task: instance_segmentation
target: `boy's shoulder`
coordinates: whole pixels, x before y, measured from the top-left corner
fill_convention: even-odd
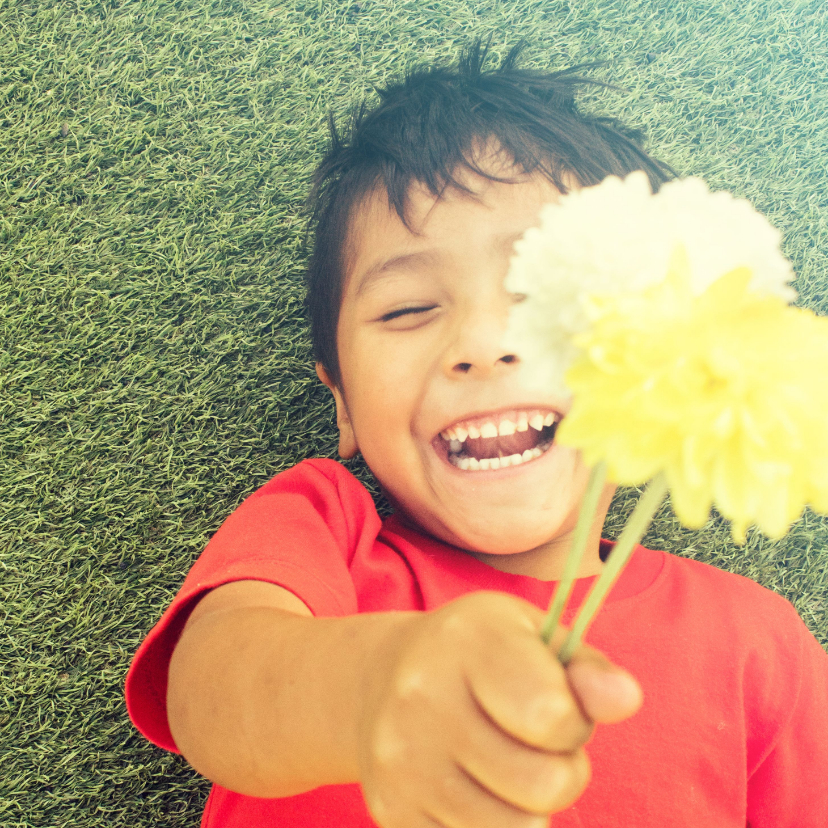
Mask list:
[[[279,495],[298,496],[307,506],[316,511],[326,520],[344,520],[349,526],[350,531],[361,534],[359,523],[365,521],[378,530],[379,518],[371,493],[355,475],[337,461],[325,458],[314,458],[304,460],[278,473],[248,497],[243,505],[248,508],[256,509],[256,504],[270,496]]]
[[[729,640],[724,646],[725,651],[738,642],[748,651],[770,647],[777,652],[786,651],[793,656],[804,645],[818,644],[791,601],[782,595],[743,575],[721,569],[713,565],[676,554],[665,553],[665,576],[661,581],[666,605],[674,608],[676,612],[689,616],[714,638]]]
[[[675,584],[676,589],[698,590],[704,588],[704,594],[711,602],[720,597],[729,597],[734,601],[747,600],[754,607],[792,607],[789,601],[778,593],[760,584],[749,577],[687,556],[669,552],[665,552]]]
[[[335,460],[327,458],[307,458],[279,472],[250,496],[259,497],[297,488],[309,488],[333,486],[337,487],[341,486],[357,488],[367,492],[363,484],[341,463]]]

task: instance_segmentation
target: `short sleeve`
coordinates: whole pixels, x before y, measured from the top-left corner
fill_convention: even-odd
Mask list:
[[[369,493],[344,467],[332,460],[307,460],[282,473],[245,500],[220,527],[192,567],[176,597],[137,651],[126,679],[126,702],[132,722],[150,741],[168,750],[177,751],[166,718],[167,675],[171,656],[192,609],[207,592],[223,584],[240,580],[261,580],[284,587],[299,597],[316,616],[340,616],[357,613],[357,598],[349,567],[360,546],[373,544],[382,524]]]
[[[791,667],[789,679],[778,691],[784,704],[785,713],[772,741],[748,778],[747,828],[825,828],[828,824],[828,694],[828,656],[790,604],[790,619],[787,637]]]

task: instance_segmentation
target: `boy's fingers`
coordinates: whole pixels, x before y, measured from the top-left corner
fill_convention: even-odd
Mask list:
[[[572,753],[554,753],[529,747],[512,738],[490,722],[485,722],[468,733],[464,743],[458,748],[456,760],[467,773],[498,798],[530,813],[545,814],[565,808],[582,793],[590,779],[590,765],[583,747]]]
[[[571,752],[587,741],[592,731],[591,723],[587,721],[573,696],[563,668],[542,645],[536,633],[527,628],[525,636],[510,635],[507,641],[498,637],[496,630],[487,642],[486,648],[467,661],[467,678],[474,698],[488,717],[508,734],[526,744],[549,751]]]
[[[570,685],[587,718],[596,723],[611,724],[625,720],[635,714],[640,708],[643,702],[643,692],[639,684],[631,674],[613,664],[600,653],[585,645],[575,652],[566,670]]]
[[[427,807],[427,811],[435,820],[448,828],[543,828],[548,825],[549,816],[528,813],[494,796],[458,766],[454,771],[444,775],[435,786],[434,797]]]
[[[444,824],[419,808],[409,807],[400,807],[398,802],[394,807],[387,807],[383,800],[375,796],[371,797],[366,796],[366,802],[370,814],[376,824],[382,828],[448,828]]]

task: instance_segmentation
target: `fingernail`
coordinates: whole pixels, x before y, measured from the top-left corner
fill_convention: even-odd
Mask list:
[[[605,685],[608,684],[614,696],[620,700],[623,699],[631,704],[640,702],[642,697],[641,688],[637,681],[627,672],[616,669],[606,670],[604,679]]]
[[[604,693],[608,692],[619,701],[627,702],[631,704],[640,702],[642,694],[639,684],[629,673],[615,666],[605,664],[599,665],[593,662],[575,662],[568,669],[576,684],[581,688],[589,688],[599,689]]]

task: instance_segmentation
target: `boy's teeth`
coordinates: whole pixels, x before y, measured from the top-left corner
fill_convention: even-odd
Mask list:
[[[520,450],[527,445],[544,438],[540,435],[519,437],[531,427],[536,433],[552,427],[561,419],[553,412],[545,413],[531,410],[515,411],[511,416],[494,416],[489,419],[476,419],[477,425],[464,421],[442,431],[440,435],[447,444],[449,458],[454,465],[464,470],[482,470],[503,468],[523,463],[540,456],[552,445],[552,439],[547,436],[547,441],[530,449]],[[484,439],[494,441],[487,444],[464,445],[467,440],[477,441]],[[496,454],[496,457],[480,458],[480,454]],[[511,451],[516,453],[504,456],[504,451]]]
[[[498,437],[498,430],[493,422],[487,422],[481,427],[480,432],[480,437],[487,438]]]
[[[514,454],[509,456],[477,459],[473,457],[459,457],[451,458],[451,462],[457,467],[464,471],[495,470],[523,464],[540,456],[552,446],[551,442],[545,442],[542,447],[536,447],[521,454]]]
[[[503,419],[500,423],[498,430],[498,434],[502,436],[506,436],[511,435],[515,433],[516,429],[515,423],[507,419]]]

